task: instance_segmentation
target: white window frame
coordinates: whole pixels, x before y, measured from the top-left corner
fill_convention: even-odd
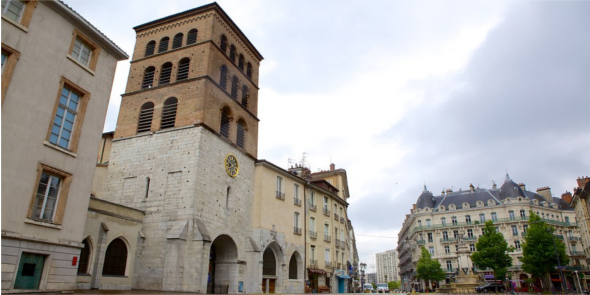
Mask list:
[[[26,9],[26,7],[27,3],[25,1],[15,0],[6,0],[4,8],[2,10],[2,15],[7,18],[18,23],[20,23]],[[17,2],[22,3],[23,6],[22,6],[20,11],[18,15],[16,20],[14,20],[6,14],[6,13],[12,5],[13,2]]]
[[[279,176],[277,176],[277,185],[276,189],[278,193],[282,193],[282,184],[283,178]]]
[[[52,123],[51,133],[49,137],[49,142],[66,149],[70,149],[74,136],[76,125],[76,120],[78,116],[81,104],[85,94],[80,93],[76,90],[64,84],[61,91],[58,104],[56,113],[54,115],[54,119]],[[66,129],[70,134],[67,138],[63,137],[64,128],[66,121],[70,122],[69,120],[66,120],[68,112],[69,113],[73,114],[73,121],[71,121],[71,131]],[[63,112],[58,132],[54,134],[55,123],[58,113],[61,108]],[[69,105],[71,101],[72,94],[76,94],[78,97],[75,110],[70,108]],[[65,97],[66,103],[62,103],[63,94],[66,89],[69,91],[67,97]],[[62,137],[68,141],[68,143],[65,147],[60,144]],[[56,136],[55,142],[51,140],[54,135]]]
[[[296,228],[300,228],[299,225],[299,221],[300,213],[298,212],[294,212],[294,227]]]
[[[294,184],[294,199],[297,200],[299,199],[299,186],[298,184]]]
[[[60,198],[61,188],[64,178],[44,171],[43,171],[37,185],[37,190],[33,211],[31,217],[39,220],[53,222],[56,213]],[[48,209],[47,205],[49,197],[49,193],[52,186],[50,185],[54,180],[58,180],[57,189],[55,193],[55,199],[52,210],[53,210],[50,218],[43,218],[43,216]],[[47,186],[46,187],[42,195],[39,195],[39,189],[42,184]],[[35,214],[37,210],[40,197],[42,198],[41,207],[39,210],[38,214]],[[42,183],[43,175],[48,176],[47,183]]]
[[[72,50],[71,56],[78,62],[83,65],[87,67],[88,67],[92,58],[92,56],[94,48],[91,46],[84,40],[79,36],[77,36],[74,42],[74,47]],[[86,54],[84,50],[87,50],[86,61],[84,61],[83,56],[83,54]]]

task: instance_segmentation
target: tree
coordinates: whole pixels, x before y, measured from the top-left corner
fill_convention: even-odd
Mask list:
[[[494,276],[495,280],[499,279],[503,281],[503,279],[506,275],[508,266],[509,268],[512,264],[512,259],[507,252],[512,252],[515,248],[507,246],[508,244],[501,233],[497,231],[492,220],[487,220],[483,229],[483,235],[478,240],[476,244],[476,251],[471,255],[471,259],[476,266],[480,269],[491,268],[494,272]],[[496,287],[496,293],[497,291],[497,285]]]
[[[546,284],[543,284],[547,287],[551,286],[549,273],[555,271],[555,267],[558,266],[557,256],[559,256],[559,261],[562,267],[569,263],[569,259],[566,254],[565,249],[565,244],[560,240],[555,238],[553,234],[554,228],[550,226],[531,210],[530,212],[529,226],[525,238],[525,242],[522,244],[523,256],[520,260],[524,271],[530,273],[536,277],[545,279]]]
[[[399,281],[392,281],[388,282],[388,287],[390,291],[392,291],[396,289],[399,289],[401,285],[401,282]]]
[[[417,277],[426,281],[429,281],[429,287],[431,280],[437,281],[441,281],[445,279],[446,275],[445,271],[441,267],[439,261],[431,258],[431,254],[423,245],[421,248],[421,256],[417,264]]]

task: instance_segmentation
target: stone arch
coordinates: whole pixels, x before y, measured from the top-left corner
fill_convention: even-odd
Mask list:
[[[262,254],[262,293],[275,293],[275,287],[281,285],[280,279],[282,275],[282,269],[278,267],[284,265],[283,258],[283,252],[278,244],[274,240],[266,247]]]
[[[236,280],[238,273],[238,251],[237,246],[233,239],[229,235],[222,234],[217,237],[211,245],[209,257],[209,270],[207,286],[207,293],[212,294],[227,294],[230,286],[238,285]]]
[[[129,260],[133,255],[133,253],[130,253],[130,243],[126,238],[122,236],[118,236],[109,242],[106,250],[103,265],[102,275],[127,275]]]
[[[289,261],[289,268],[288,279],[299,279],[303,278],[303,260],[299,252],[295,251],[291,256],[290,260]]]
[[[94,252],[95,244],[93,237],[89,235],[84,238],[82,242],[84,246],[81,250],[78,264],[78,268],[77,273],[80,274],[90,274],[90,270],[91,270]]]

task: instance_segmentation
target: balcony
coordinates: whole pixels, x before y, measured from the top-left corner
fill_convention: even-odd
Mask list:
[[[340,248],[340,240],[339,239],[335,239],[335,244],[336,248]]]
[[[310,204],[309,209],[311,211],[312,211],[316,212],[317,210],[317,206],[314,204]]]
[[[317,237],[317,232],[313,231],[309,231],[310,238],[316,239]]]
[[[447,268],[445,269],[443,268],[444,271],[448,273],[453,273],[457,272],[458,269],[456,268]]]
[[[346,246],[344,245],[346,244],[345,241],[340,241],[340,245],[341,249],[345,249]]]
[[[325,261],[325,268],[332,268],[332,262],[330,261]]]
[[[323,208],[323,213],[324,215],[329,217],[330,215],[330,210],[326,208]]]
[[[338,221],[339,219],[339,218],[338,214],[334,213],[334,220]]]
[[[427,242],[423,239],[421,240],[416,241],[417,244],[419,245],[423,245]]]
[[[517,271],[522,270],[522,265],[514,265],[509,267],[506,269],[509,271]]]
[[[469,237],[469,236],[464,239],[467,241],[477,241],[477,237],[475,236],[473,236]]]
[[[585,256],[585,253],[581,251],[573,250],[570,251],[570,256]]]
[[[301,235],[302,233],[302,229],[297,227],[294,227],[294,234]]]
[[[440,241],[442,243],[455,243],[456,241],[456,239],[454,238],[441,238]]]
[[[310,262],[310,267],[317,268],[318,264],[317,266],[317,260],[311,259]]]
[[[564,236],[562,235],[554,235],[555,238],[559,239],[564,240]]]
[[[324,236],[324,241],[329,242],[331,242],[331,236],[326,234]]]
[[[278,199],[285,200],[285,193],[279,192],[281,191],[276,191],[276,198]]]
[[[294,204],[298,206],[301,206],[301,201],[302,203],[301,199],[297,198],[294,199]]]
[[[340,223],[344,224],[345,223],[345,219],[342,217],[340,217]]]
[[[581,241],[581,238],[579,237],[575,237],[572,236],[568,237],[568,240],[571,241]]]

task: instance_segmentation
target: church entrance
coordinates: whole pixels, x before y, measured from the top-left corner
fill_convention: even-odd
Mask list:
[[[209,267],[207,283],[207,294],[228,294],[230,285],[237,286],[237,282],[231,281],[229,279],[237,277],[238,269],[237,258],[237,248],[232,238],[226,235],[221,235],[215,239],[211,246],[209,258]]]
[[[275,287],[277,279],[277,260],[274,251],[269,247],[267,247],[263,254],[262,291],[264,293],[275,293]]]

